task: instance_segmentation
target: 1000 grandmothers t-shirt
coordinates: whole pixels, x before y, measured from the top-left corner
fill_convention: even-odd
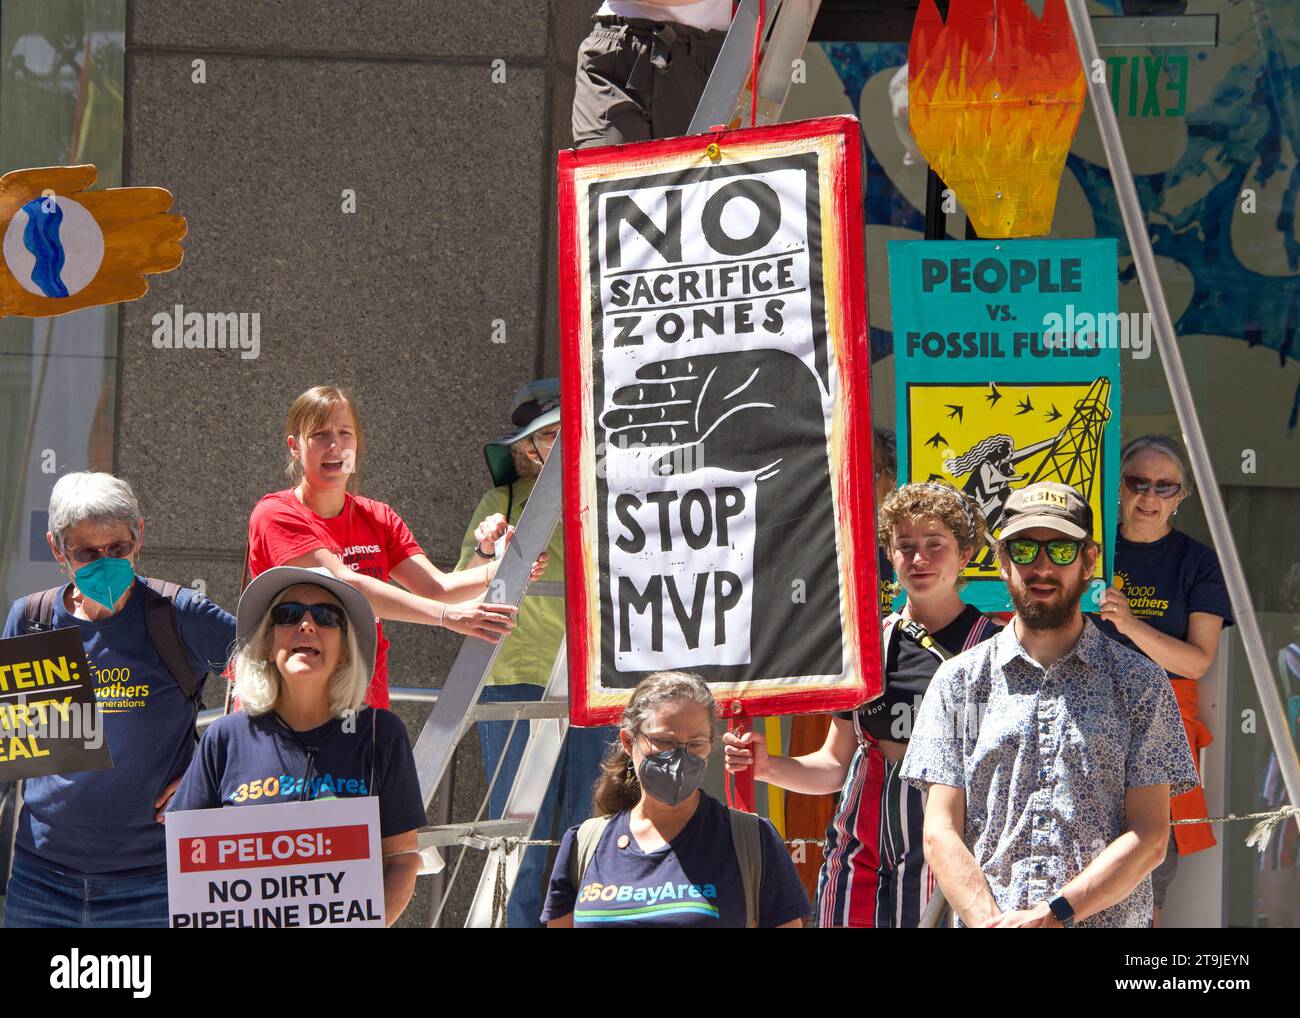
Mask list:
[[[1224,620],[1224,628],[1233,625],[1231,604],[1217,557],[1212,549],[1177,530],[1153,542],[1132,542],[1118,535],[1114,563],[1114,571],[1134,617],[1162,633],[1183,641],[1187,639],[1191,613],[1200,612],[1218,616]],[[1140,653],[1145,653],[1107,619],[1096,619],[1098,628],[1109,637]]]
[[[575,927],[696,927],[739,928],[747,925],[743,886],[727,808],[702,792],[699,807],[680,833],[668,845],[650,852],[643,851],[631,834],[627,810],[615,816],[606,827],[577,890],[569,879],[570,858],[576,849],[576,827],[566,832],[559,848],[542,922],[573,913]],[[762,858],[759,927],[774,927],[811,914],[811,907],[784,844],[769,821],[760,818]]]

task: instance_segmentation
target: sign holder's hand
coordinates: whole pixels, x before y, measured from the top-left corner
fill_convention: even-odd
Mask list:
[[[723,735],[724,753],[724,767],[729,773],[738,774],[746,770],[752,770],[755,774],[764,769],[768,758],[765,736],[757,731],[739,732],[730,729]]]
[[[728,806],[747,812],[754,812],[754,798],[755,769],[751,767],[743,770],[729,771],[730,778],[727,782],[726,789]],[[747,716],[735,716],[730,719],[728,734],[739,741],[745,741],[745,736],[753,734],[753,719]]]
[[[478,600],[463,603],[446,605],[441,622],[443,627],[454,632],[484,640],[489,643],[496,643],[511,632],[516,624],[517,607],[513,605],[486,603]]]
[[[154,801],[153,806],[156,811],[155,816],[156,823],[165,824],[165,813],[183,777],[178,776],[166,786]]]
[[[498,540],[512,530],[504,514],[496,513],[484,518],[475,529],[475,540],[482,556],[490,559],[496,556],[495,544]],[[487,550],[483,549],[487,544]]]

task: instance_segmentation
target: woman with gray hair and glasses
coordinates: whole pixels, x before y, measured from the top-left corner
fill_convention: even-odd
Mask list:
[[[595,789],[595,816],[565,833],[558,854],[542,919],[552,928],[649,927],[799,927],[812,910],[790,856],[770,821],[726,807],[700,790],[714,743],[715,700],[701,677],[676,670],[651,674],[637,685],[623,714],[617,739],[602,763],[602,775]]]
[[[113,769],[31,778],[24,782],[24,804],[18,822],[12,874],[5,899],[6,927],[165,927],[167,923],[166,855],[161,815],[194,753],[195,720],[206,675],[223,669],[235,635],[235,619],[195,591],[135,575],[143,534],[143,518],[135,495],[127,483],[107,473],[77,472],[60,477],[51,492],[47,541],[66,583],[18,599],[11,608],[2,634],[6,638],[49,629],[76,628],[86,651],[97,709],[93,722],[112,753]]]
[[[403,723],[389,711],[362,705],[374,671],[377,639],[373,610],[364,595],[323,568],[274,567],[260,574],[243,592],[237,612],[239,648],[234,660],[235,685],[243,710],[216,720],[209,728],[170,806],[171,811],[367,796],[378,797],[387,924],[391,927],[409,902],[420,865],[416,833],[426,819],[410,743]]]
[[[1114,586],[1104,592],[1099,627],[1108,635],[1149,658],[1168,672],[1193,754],[1199,768],[1199,751],[1210,744],[1213,736],[1198,715],[1198,680],[1211,669],[1222,629],[1233,624],[1231,607],[1222,573],[1214,550],[1174,528],[1170,522],[1191,491],[1191,471],[1185,450],[1177,439],[1162,435],[1144,435],[1129,442],[1121,452],[1120,516],[1114,560]],[[1173,828],[1164,862],[1152,872],[1155,926],[1181,854],[1191,854],[1216,844],[1209,824],[1181,824]],[[1208,816],[1204,790],[1199,786],[1171,800],[1171,817],[1176,820]]]

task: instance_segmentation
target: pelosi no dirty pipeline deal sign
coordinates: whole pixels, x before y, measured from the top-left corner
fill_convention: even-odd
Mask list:
[[[168,813],[166,828],[170,927],[175,928],[300,928],[345,926],[384,927],[385,919],[378,798],[366,796]]]
[[[757,715],[850,707],[880,693],[879,636],[871,494],[869,376],[862,238],[859,124],[851,117],[560,153],[561,293],[567,625],[572,721],[583,726],[616,720],[636,683],[653,671],[676,668],[701,674],[728,715]]]
[[[939,480],[961,489],[977,503],[996,534],[1011,492],[1032,482],[1051,481],[1074,486],[1093,508],[1094,538],[1102,543],[1093,582],[1083,598],[1083,610],[1096,610],[1110,574],[1117,523],[1121,350],[1141,358],[1151,351],[1137,315],[1118,315],[1117,250],[1114,238],[1082,240],[894,241],[889,246],[897,405],[899,482]],[[964,573],[963,598],[985,612],[1013,610],[991,546],[976,552]]]

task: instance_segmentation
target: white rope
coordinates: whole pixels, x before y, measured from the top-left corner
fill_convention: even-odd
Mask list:
[[[1256,820],[1261,820],[1246,838],[1245,844],[1264,852],[1274,830],[1292,816],[1300,816],[1300,808],[1285,805],[1274,811],[1250,813],[1242,815],[1230,814],[1224,817],[1172,820],[1170,825],[1179,825]],[[556,840],[526,839],[510,837],[482,838],[477,836],[472,844],[465,840],[466,847],[478,847],[490,852],[498,850],[507,854],[522,846],[557,847],[562,843]],[[824,847],[826,840],[819,838],[786,838],[783,843],[790,846],[811,845]]]

